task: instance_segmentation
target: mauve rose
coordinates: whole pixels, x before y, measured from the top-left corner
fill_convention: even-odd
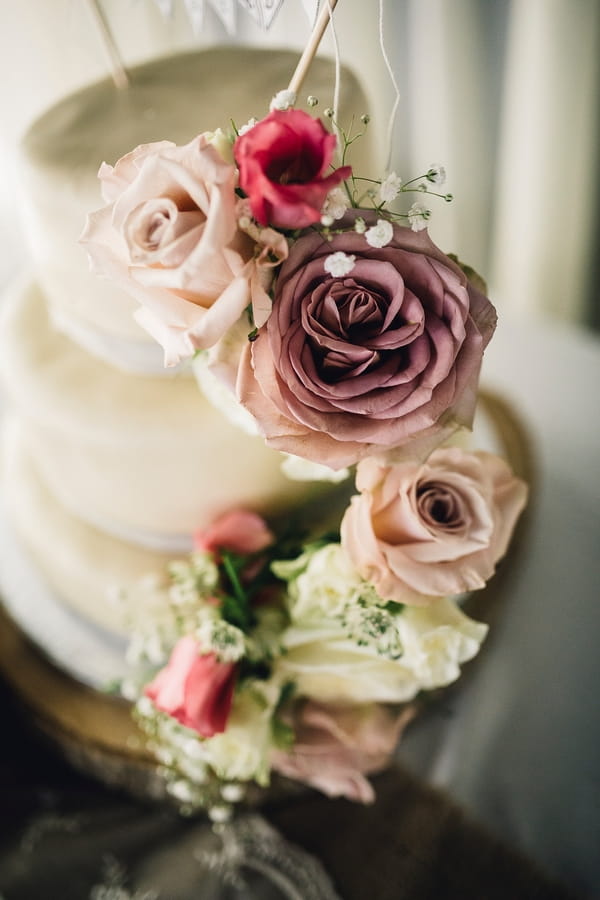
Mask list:
[[[194,543],[197,549],[215,553],[221,550],[228,550],[238,554],[251,554],[261,551],[273,543],[275,538],[265,522],[258,514],[245,510],[234,510],[221,516],[205,530],[196,532],[194,536]]]
[[[288,229],[303,228],[319,221],[328,192],[351,174],[351,167],[345,166],[327,174],[335,151],[337,137],[327,131],[319,120],[302,111],[291,109],[286,111],[274,110],[237,139],[234,148],[234,155],[239,167],[239,182],[242,189],[248,196],[253,216],[263,225],[269,224]]]
[[[94,271],[113,280],[141,304],[136,319],[164,347],[166,364],[171,365],[201,349],[212,346],[238,318],[254,297],[252,287],[258,287],[257,301],[264,308],[264,278],[257,279],[257,264],[253,258],[254,242],[237,227],[239,201],[235,193],[235,167],[224,160],[207,135],[200,135],[185,146],[164,142],[142,145],[118,161],[114,167],[103,164],[99,174],[107,206],[89,215],[81,241],[86,245]]]
[[[362,460],[357,469],[358,495],[352,498],[341,524],[342,545],[360,574],[374,586],[382,598],[410,604],[423,604],[435,597],[458,594],[483,587],[494,571],[496,563],[505,553],[516,521],[526,501],[527,489],[501,458],[485,452],[469,453],[457,448],[435,450],[425,463],[409,462],[386,466],[373,459]]]
[[[343,796],[352,801],[371,803],[375,798],[373,787],[364,776],[382,769],[387,765],[403,730],[415,713],[410,707],[405,707],[398,713],[377,704],[359,704],[351,706],[327,705],[309,700],[299,705],[292,723],[295,733],[295,743],[288,752],[277,750],[272,753],[271,762],[273,769],[290,778],[301,781],[332,797]]]
[[[461,425],[471,426],[475,406],[477,386],[483,351],[494,331],[497,316],[489,300],[469,283],[461,268],[434,245],[427,234],[395,225],[391,242],[382,248],[372,247],[355,231],[345,232],[326,242],[320,234],[308,233],[294,244],[277,278],[273,312],[254,340],[242,353],[237,384],[238,398],[254,417],[269,446],[338,469],[375,454],[405,447],[413,454],[426,455]],[[355,266],[348,276],[334,277],[325,273],[324,260],[337,250],[355,256]],[[374,217],[362,210],[363,217],[371,222]]]
[[[191,636],[186,636],[178,641],[173,650],[167,666],[158,673],[154,679],[145,689],[145,695],[149,697],[158,709],[172,717],[186,727],[207,738],[224,731],[231,708],[235,681],[235,664],[219,662],[214,652],[204,653],[197,640]]]

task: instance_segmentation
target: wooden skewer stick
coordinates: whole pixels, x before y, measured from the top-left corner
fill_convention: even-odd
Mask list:
[[[116,87],[121,90],[128,88],[129,84],[129,79],[118,50],[113,36],[103,11],[98,0],[88,0],[88,7],[92,16],[95,26],[99,33],[106,53],[109,61],[110,73]]]
[[[318,18],[308,43],[303,52],[289,84],[288,89],[297,95],[305,78],[311,63],[316,53],[321,40],[330,21],[330,15],[333,11],[338,1],[339,0],[325,0],[324,6]]]

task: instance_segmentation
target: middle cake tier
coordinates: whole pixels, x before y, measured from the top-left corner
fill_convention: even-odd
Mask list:
[[[5,300],[0,357],[0,371],[9,403],[19,421],[20,441],[54,496],[72,513],[101,530],[128,541],[165,552],[183,552],[191,547],[191,535],[228,510],[245,507],[272,518],[308,501],[323,489],[290,480],[281,472],[281,454],[266,447],[262,439],[245,434],[227,421],[204,397],[190,371],[163,378],[124,374],[91,356],[51,327],[42,293],[34,282],[16,287]]]

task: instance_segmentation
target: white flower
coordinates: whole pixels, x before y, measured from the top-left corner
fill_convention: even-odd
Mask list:
[[[208,815],[211,821],[217,824],[223,824],[229,821],[232,817],[233,811],[231,807],[223,804],[224,805],[216,805],[208,809]]]
[[[440,186],[444,184],[446,179],[446,172],[443,166],[436,164],[431,164],[426,174],[427,181]]]
[[[381,202],[386,203],[392,202],[398,196],[402,184],[402,180],[395,172],[391,172],[381,183],[379,190],[379,194]]]
[[[281,468],[286,477],[295,481],[321,481],[333,483],[340,483],[349,477],[350,470],[346,468],[339,470],[335,470],[325,465],[313,462],[292,454],[286,454],[282,463]]]
[[[221,790],[221,795],[226,802],[231,803],[236,803],[241,801],[245,794],[245,789],[244,785],[233,783],[222,785]]]
[[[219,618],[206,618],[196,632],[196,636],[201,646],[206,650],[212,650],[222,662],[236,662],[245,655],[245,640],[244,633],[237,627]]]
[[[382,219],[378,219],[376,225],[369,228],[365,233],[365,237],[369,245],[375,248],[381,248],[385,246],[392,240],[393,234],[393,226],[389,221]]]
[[[403,654],[397,658],[386,658],[377,646],[367,642],[362,644],[349,637],[342,623],[327,622],[319,625],[290,626],[282,637],[287,652],[277,661],[277,677],[294,680],[298,695],[318,698],[321,702],[384,702],[395,703],[411,701],[421,690],[429,690],[449,684],[460,675],[459,665],[476,655],[488,627],[470,619],[461,612],[452,600],[441,599],[427,607],[407,607],[393,616],[398,642]]]
[[[276,93],[272,99],[270,105],[270,110],[286,110],[294,106],[296,100],[296,96],[295,92],[288,89],[284,89]]]
[[[224,161],[232,165],[234,161],[232,142],[225,132],[220,128],[218,128],[213,132],[206,132],[205,136],[208,142],[213,145]]]
[[[330,216],[335,220],[341,219],[348,208],[349,202],[346,192],[341,187],[334,187],[328,194],[322,209],[322,215]]]
[[[397,616],[385,609],[362,602],[348,604],[341,616],[341,621],[349,637],[353,639],[360,646],[370,646],[381,656],[396,660],[403,655],[403,648],[396,622]]]
[[[412,230],[416,232],[423,230],[427,227],[427,222],[432,212],[418,203],[414,203],[410,208],[408,212],[408,219]]]
[[[326,257],[323,264],[325,271],[334,277],[343,277],[350,273],[354,267],[356,258],[353,254],[347,254],[342,251],[338,251]]]
[[[251,117],[246,124],[240,127],[238,131],[238,135],[240,136],[246,133],[257,124],[257,120],[255,117]]]
[[[369,588],[356,572],[339,543],[331,543],[317,549],[311,548],[290,564],[275,562],[272,568],[278,577],[291,579],[288,585],[288,606],[292,622],[297,625],[321,623],[337,619],[349,603],[358,601]]]
[[[354,231],[358,234],[364,234],[367,229],[366,222],[362,217],[358,217],[355,221],[354,227]]]
[[[202,742],[205,760],[220,778],[227,781],[243,781],[254,779],[261,785],[267,785],[270,771],[269,756],[274,746],[272,735],[271,720],[277,702],[280,696],[280,686],[272,682],[252,682],[236,693],[227,725],[226,731]]]

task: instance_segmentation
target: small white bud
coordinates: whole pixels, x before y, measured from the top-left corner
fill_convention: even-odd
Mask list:
[[[211,807],[208,811],[208,815],[212,822],[219,824],[229,822],[232,816],[232,811],[231,806],[219,805]]]
[[[333,216],[325,214],[323,215],[322,215],[320,220],[321,224],[325,227],[331,227],[333,224],[335,220],[334,220]]]
[[[428,181],[439,186],[444,185],[446,178],[446,172],[443,166],[436,164],[431,164],[427,172],[426,177]]]
[[[328,255],[324,261],[324,267],[325,271],[334,277],[343,277],[350,273],[354,267],[356,256],[348,254],[340,251]]]
[[[382,202],[387,203],[392,202],[398,195],[400,191],[402,183],[402,179],[394,172],[391,172],[381,183],[379,190],[379,195]]]
[[[375,248],[381,248],[385,246],[392,240],[393,234],[393,226],[389,221],[382,219],[378,219],[376,225],[369,228],[365,233],[365,238],[368,244]]]
[[[307,99],[307,105],[310,107],[314,107],[318,105],[319,101],[317,97],[312,95],[309,95]]]
[[[412,230],[416,232],[423,230],[427,227],[427,221],[431,215],[431,211],[419,204],[414,203],[408,211],[408,219]]]
[[[334,187],[328,194],[325,200],[322,210],[323,215],[329,216],[336,220],[342,218],[348,208],[349,201],[346,192],[340,187]]]
[[[229,803],[236,803],[242,800],[245,794],[245,788],[243,785],[235,783],[222,785],[221,794],[224,800]]]
[[[257,124],[257,120],[255,117],[251,117],[246,124],[240,127],[238,131],[238,135],[241,136],[248,132],[252,128]]]
[[[280,91],[275,94],[271,101],[270,106],[270,111],[277,110],[284,111],[294,106],[296,101],[296,95],[293,91],[286,89]]]

